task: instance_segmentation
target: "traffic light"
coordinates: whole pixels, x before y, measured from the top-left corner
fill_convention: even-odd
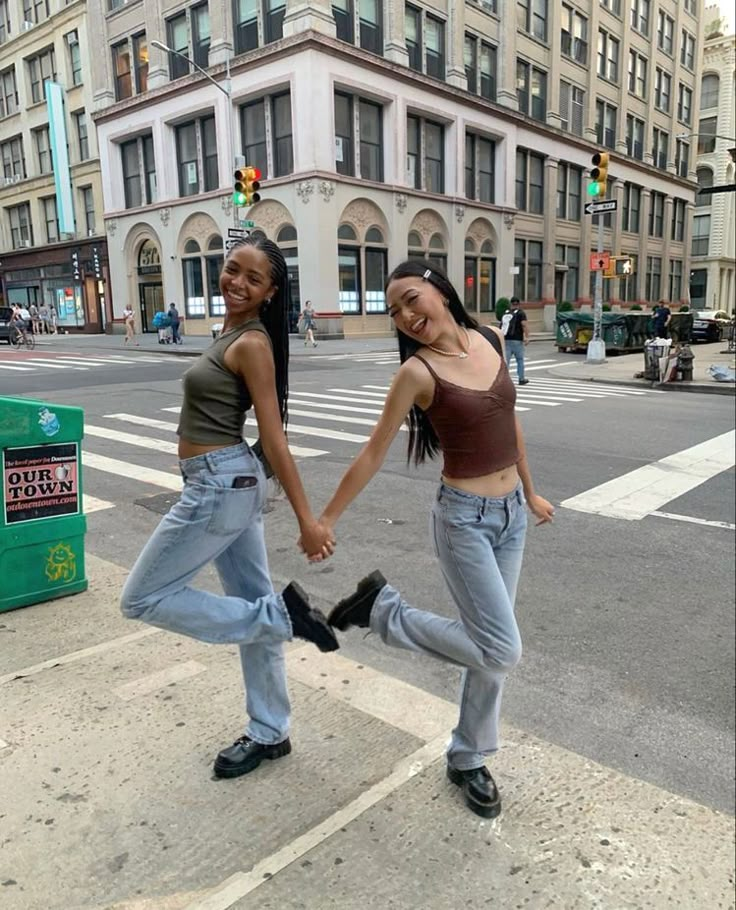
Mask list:
[[[635,268],[634,257],[623,256],[625,257],[616,257],[615,264],[615,273],[617,277],[626,277],[634,274]]]
[[[600,197],[604,197],[606,193],[609,156],[607,152],[598,152],[592,156],[592,166],[590,174],[591,181],[588,186],[588,196],[593,198]]]
[[[257,168],[252,166],[244,166],[246,167],[237,168],[234,173],[234,181],[233,204],[238,207],[243,207],[248,206],[260,201],[260,194],[257,192],[260,188],[261,171]]]

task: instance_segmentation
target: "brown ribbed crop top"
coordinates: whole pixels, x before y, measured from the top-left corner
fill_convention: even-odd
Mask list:
[[[516,391],[502,356],[498,373],[488,390],[468,389],[441,378],[423,356],[417,353],[415,357],[423,362],[435,381],[434,399],[425,412],[438,437],[444,458],[443,475],[452,478],[464,479],[484,476],[514,465],[520,460],[516,427],[515,409]],[[500,354],[501,344],[494,332],[478,330]]]

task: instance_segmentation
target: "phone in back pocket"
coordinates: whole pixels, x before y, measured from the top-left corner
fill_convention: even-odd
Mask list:
[[[250,475],[246,475],[244,476],[239,476],[235,477],[232,484],[232,488],[241,489],[249,488],[257,486],[258,482],[258,477]]]

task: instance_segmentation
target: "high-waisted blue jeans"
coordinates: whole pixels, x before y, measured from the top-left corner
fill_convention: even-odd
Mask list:
[[[430,525],[433,543],[444,577],[459,611],[460,619],[454,620],[413,608],[404,601],[397,590],[388,585],[381,590],[371,613],[371,627],[387,644],[427,654],[464,668],[459,720],[448,750],[448,763],[459,771],[481,767],[486,756],[498,750],[498,731],[502,689],[507,674],[521,658],[521,639],[514,612],[514,604],[523,555],[527,518],[524,496],[520,488],[501,498],[484,498],[441,484],[432,510]]]
[[[292,639],[291,623],[281,595],[274,593],[269,573],[262,515],[268,484],[261,464],[245,443],[179,461],[185,484],[180,499],[162,520],[133,567],[122,592],[121,605],[123,615],[209,643],[233,643],[239,645],[246,692],[246,709],[250,719],[245,733],[260,744],[280,743],[288,734],[290,711],[282,642]],[[224,596],[190,587],[196,573],[213,560],[225,592]],[[232,487],[236,477],[250,478],[243,487]]]

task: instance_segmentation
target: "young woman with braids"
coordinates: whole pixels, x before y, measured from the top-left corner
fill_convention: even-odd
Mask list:
[[[226,309],[222,333],[184,375],[184,397],[179,426],[179,464],[185,484],[180,498],[159,525],[136,562],[124,586],[121,607],[125,616],[207,642],[239,645],[246,690],[246,709],[249,719],[245,734],[216,756],[214,768],[219,777],[234,777],[253,771],[263,759],[274,759],[290,753],[288,734],[290,711],[282,643],[298,635],[326,652],[339,646],[323,615],[309,604],[306,594],[293,582],[282,593],[275,593],[269,576],[262,515],[267,493],[266,473],[257,456],[243,439],[243,422],[251,404],[255,411],[263,454],[284,490],[299,523],[303,550],[313,561],[330,556],[335,542],[330,529],[314,519],[283,430],[287,420],[289,280],[283,255],[272,241],[247,239],[236,243],[227,254],[219,282]],[[214,562],[225,594],[219,595],[190,587],[195,576],[208,562]]]
[[[553,520],[552,504],[535,493],[515,409],[515,389],[505,363],[502,333],[480,326],[465,311],[454,288],[440,270],[419,261],[407,261],[396,268],[386,284],[389,311],[398,331],[401,366],[387,395],[383,411],[368,443],[348,469],[321,518],[330,528],[380,468],[389,447],[407,416],[409,421],[408,457],[418,464],[442,451],[444,458],[442,478],[431,514],[431,536],[434,550],[461,619],[454,620],[410,607],[377,571],[360,581],[356,593],[337,604],[328,619],[338,630],[353,626],[371,628],[389,645],[417,651],[464,668],[459,720],[447,751],[447,777],[461,789],[469,809],[486,818],[500,813],[500,795],[484,761],[497,750],[500,703],[505,676],[519,661],[522,643],[513,610],[526,530],[525,502],[540,524]]]

